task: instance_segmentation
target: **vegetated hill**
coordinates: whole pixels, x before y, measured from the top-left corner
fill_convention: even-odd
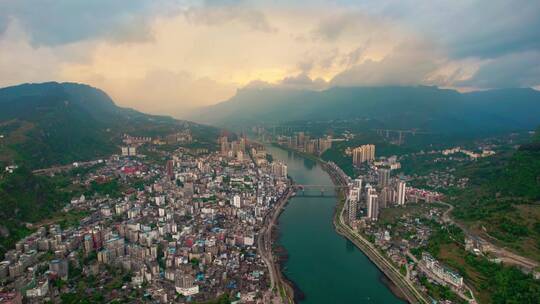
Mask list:
[[[483,158],[469,164],[464,165],[458,172],[461,176],[470,178],[470,184],[472,188],[477,188],[473,191],[476,196],[483,196],[495,199],[508,197],[513,199],[531,202],[540,201],[540,128],[538,128],[535,134],[528,143],[520,145],[518,149],[514,151],[498,154],[492,157]],[[483,191],[478,191],[479,187]]]
[[[50,82],[38,84],[26,84],[0,89],[0,136],[0,162],[10,162],[23,163],[32,168],[42,167],[105,156],[118,151],[118,146],[122,134],[153,136],[164,135],[187,128],[191,129],[194,137],[202,141],[212,142],[219,132],[213,128],[162,116],[149,115],[131,109],[118,107],[104,91],[83,84]]]
[[[457,171],[457,177],[470,177],[468,188],[464,190],[459,190],[451,194],[449,198],[456,207],[453,214],[456,218],[497,239],[504,245],[517,251],[521,254],[528,256],[540,261],[540,137],[536,136],[529,144],[522,145],[518,150],[482,159],[464,166]]]
[[[30,232],[24,223],[38,221],[48,217],[65,205],[71,197],[69,193],[63,190],[66,186],[70,184],[68,180],[61,178],[54,178],[33,175],[31,171],[25,167],[21,167],[11,174],[0,175],[0,260],[5,252],[14,246],[15,242]]]
[[[337,87],[322,91],[312,91],[277,88],[265,88],[261,89],[249,88],[239,90],[235,96],[224,102],[203,109],[191,115],[192,120],[230,126],[242,126],[259,123],[275,123],[299,120],[322,120],[363,118],[370,121],[370,125],[375,128],[408,129],[415,128],[428,131],[444,133],[492,133],[533,128],[540,123],[540,92],[532,89],[505,89],[464,93],[458,91],[425,86],[411,87],[388,86],[390,87]]]

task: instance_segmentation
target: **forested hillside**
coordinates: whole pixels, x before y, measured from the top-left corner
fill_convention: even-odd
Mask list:
[[[86,85],[71,83],[52,83],[28,84],[0,89],[0,158],[0,162],[24,164],[31,168],[45,167],[57,164],[62,164],[106,156],[119,151],[120,137],[125,133],[141,136],[162,136],[182,130],[188,129],[193,133],[193,137],[200,142],[213,144],[218,133],[217,129],[185,121],[181,121],[168,117],[144,114],[131,109],[118,107],[106,93],[100,90]]]
[[[380,87],[336,87],[321,91],[313,91],[276,88],[248,88],[240,90],[235,96],[224,102],[205,108],[191,116],[192,120],[222,125],[240,127],[263,123],[272,124],[294,121],[307,121],[314,122],[323,120],[362,119],[362,123],[368,128],[405,129],[417,129],[442,134],[470,134],[482,135],[534,128],[540,123],[540,92],[532,89],[505,89],[466,93],[461,93],[457,91],[424,86],[412,87],[385,86]]]

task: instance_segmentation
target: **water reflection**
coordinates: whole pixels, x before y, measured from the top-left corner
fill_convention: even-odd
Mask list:
[[[356,249],[355,245],[350,241],[351,240],[345,239],[345,247],[347,252],[352,252],[356,250]]]
[[[308,170],[312,170],[315,167],[316,163],[315,161],[305,158],[304,159],[304,167],[308,169]]]

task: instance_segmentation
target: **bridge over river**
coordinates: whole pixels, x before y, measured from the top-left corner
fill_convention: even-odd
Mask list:
[[[294,185],[296,192],[296,197],[336,197],[336,190],[343,188],[347,188],[343,186],[338,186],[326,184],[327,185],[321,184],[296,184]]]

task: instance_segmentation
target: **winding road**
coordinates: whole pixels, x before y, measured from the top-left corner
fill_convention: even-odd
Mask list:
[[[494,255],[502,261],[507,264],[518,266],[520,268],[526,270],[526,272],[531,272],[539,266],[538,262],[523,256],[517,254],[505,248],[498,246],[482,237],[471,232],[462,224],[456,221],[451,218],[451,213],[455,207],[449,203],[441,202],[437,202],[439,203],[448,207],[448,208],[443,214],[442,218],[444,222],[458,226],[467,236],[472,237],[478,239],[482,246],[484,251],[490,253]]]

